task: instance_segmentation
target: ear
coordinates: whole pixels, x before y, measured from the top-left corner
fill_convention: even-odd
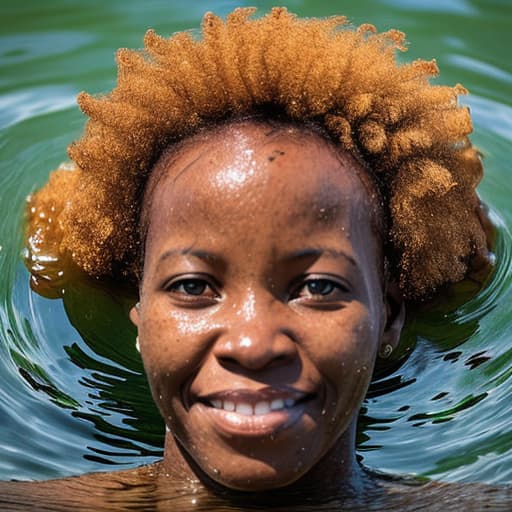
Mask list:
[[[130,319],[135,326],[139,326],[139,310],[140,306],[138,301],[130,310],[129,315]]]
[[[398,286],[395,282],[389,282],[386,291],[386,324],[378,354],[388,354],[383,357],[389,356],[389,345],[394,351],[400,342],[400,337],[405,320],[406,313],[404,300],[401,292]]]

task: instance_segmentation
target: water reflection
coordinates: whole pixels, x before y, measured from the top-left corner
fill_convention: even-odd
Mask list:
[[[128,320],[128,310],[136,301],[135,291],[131,288],[120,289],[118,284],[109,283],[101,285],[84,276],[74,277],[64,290],[63,301],[68,317],[89,349],[88,353],[76,343],[65,347],[66,352],[73,363],[88,373],[78,381],[82,386],[88,389],[87,400],[88,409],[74,412],[74,417],[91,421],[98,433],[95,437],[109,448],[87,447],[93,454],[83,455],[86,459],[112,465],[112,457],[127,457],[132,461],[142,456],[160,457],[164,434],[163,422],[151,398],[139,354],[135,348],[136,331]]]

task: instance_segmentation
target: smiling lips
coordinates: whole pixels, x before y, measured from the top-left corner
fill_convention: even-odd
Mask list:
[[[223,409],[223,410],[249,416],[254,415],[264,415],[269,413],[272,411],[276,411],[295,406],[296,401],[290,398],[285,399],[277,398],[270,401],[259,401],[254,405],[247,402],[240,402],[238,403],[229,399],[221,400],[223,399],[214,399],[210,402],[213,407],[217,409]]]
[[[293,390],[280,390],[273,388],[266,388],[258,391],[247,390],[225,391],[203,396],[198,399],[198,403],[204,407],[205,411],[221,431],[231,434],[243,435],[269,435],[294,423],[305,413],[305,403],[312,399],[313,395]]]

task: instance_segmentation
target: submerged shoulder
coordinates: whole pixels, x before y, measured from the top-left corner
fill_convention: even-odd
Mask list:
[[[151,497],[155,488],[154,477],[159,471],[159,463],[120,471],[91,473],[63,478],[43,481],[0,481],[0,510],[5,511],[29,510],[36,511],[50,510],[55,511],[84,510],[120,510],[119,506],[123,504],[147,502]]]
[[[478,511],[487,510],[491,511],[512,510],[512,485],[496,486],[479,483],[450,483],[434,481],[423,483],[405,478],[391,481],[383,481],[382,486],[387,504],[390,510],[410,511],[414,510],[435,511],[439,510],[448,511]]]

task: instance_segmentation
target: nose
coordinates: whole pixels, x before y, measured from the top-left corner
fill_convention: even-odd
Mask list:
[[[286,315],[269,300],[266,305],[257,305],[253,299],[252,301],[249,315],[246,308],[233,308],[230,320],[226,321],[224,332],[220,336],[214,347],[214,354],[221,364],[241,367],[253,371],[264,369],[271,366],[289,364],[297,358],[297,341],[293,331],[287,323]],[[239,313],[244,310],[244,314]]]

